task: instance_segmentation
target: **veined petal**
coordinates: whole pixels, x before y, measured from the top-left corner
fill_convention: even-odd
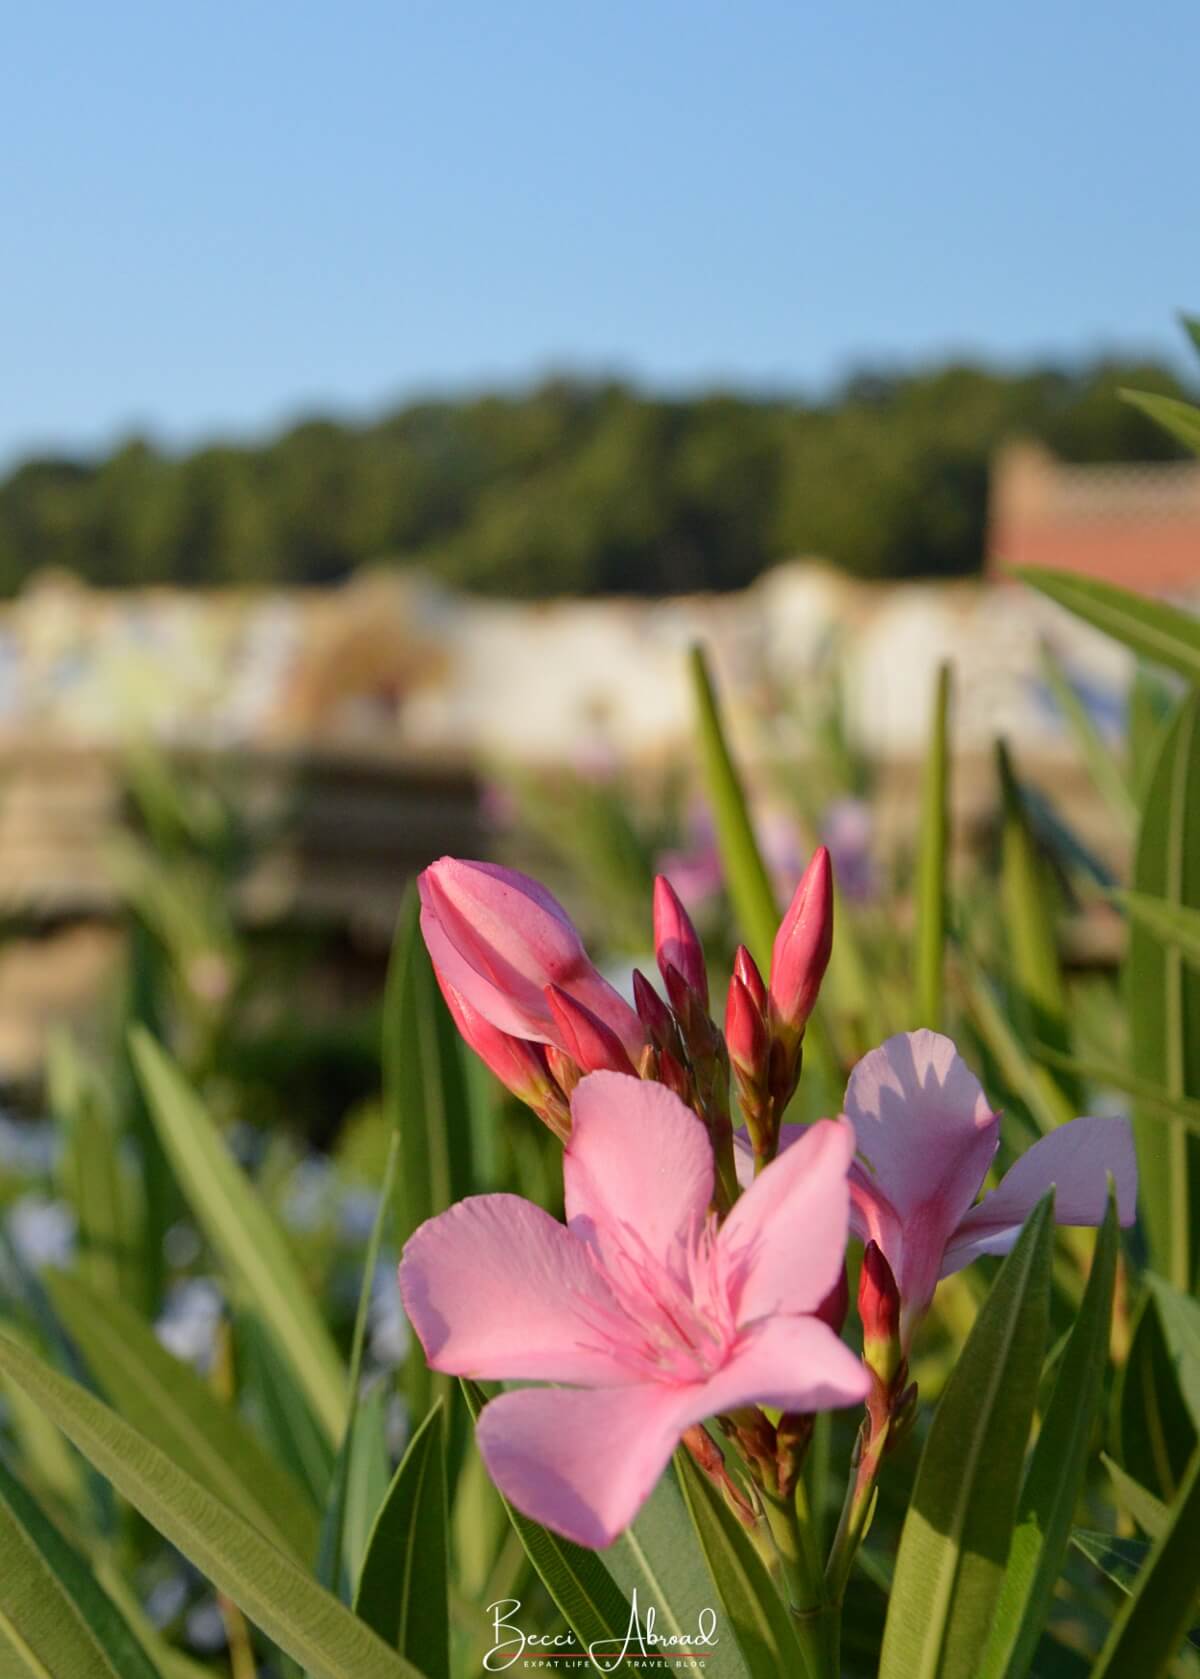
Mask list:
[[[595,1347],[594,1314],[611,1312],[615,1302],[583,1243],[544,1211],[517,1195],[496,1194],[468,1198],[420,1226],[406,1245],[398,1272],[403,1306],[434,1370],[488,1380],[516,1379],[615,1384],[629,1381],[629,1374],[609,1354]]]
[[[849,1198],[847,1171],[856,1144],[853,1129],[843,1121],[821,1120],[806,1128],[803,1136],[766,1167],[737,1201],[721,1229],[718,1242],[737,1278],[733,1283],[735,1308],[740,1325],[774,1312],[799,1313],[815,1311],[829,1293],[844,1262],[848,1230]]]
[[[865,1185],[872,1183],[903,1223],[934,1201],[940,1204],[950,1232],[974,1201],[996,1150],[999,1124],[979,1083],[947,1037],[927,1030],[893,1036],[860,1060],[851,1073],[845,1097],[845,1112],[855,1127],[858,1149],[870,1168],[858,1175]]]
[[[605,1251],[607,1238],[627,1246],[626,1231],[657,1260],[667,1265],[704,1218],[712,1196],[714,1168],[710,1142],[701,1121],[678,1097],[661,1085],[618,1073],[599,1071],[581,1080],[572,1097],[572,1132],[564,1152],[565,1205],[570,1229]]]
[[[759,1320],[743,1331],[724,1366],[704,1383],[693,1390],[688,1424],[750,1404],[770,1405],[784,1411],[812,1412],[859,1403],[867,1396],[871,1378],[862,1363],[826,1324],[812,1316],[778,1316]]]
[[[1106,1209],[1108,1175],[1115,1181],[1119,1222],[1128,1227],[1136,1217],[1137,1168],[1129,1122],[1119,1117],[1081,1117],[1050,1132],[1017,1159],[999,1185],[965,1215],[948,1244],[941,1275],[949,1275],[982,1253],[999,1254],[1009,1251],[1030,1211],[1052,1185],[1055,1189],[1055,1222],[1070,1226],[1100,1225]]]
[[[598,1549],[611,1544],[634,1519],[668,1463],[683,1430],[688,1398],[696,1390],[653,1383],[629,1387],[588,1390],[528,1389],[502,1394],[484,1407],[475,1436],[487,1470],[501,1493],[523,1514],[580,1545]]]

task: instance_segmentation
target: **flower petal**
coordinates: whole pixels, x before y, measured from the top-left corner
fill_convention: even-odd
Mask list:
[[[1110,1172],[1115,1182],[1120,1224],[1131,1225],[1136,1217],[1137,1168],[1129,1122],[1119,1117],[1082,1117],[1053,1130],[1017,1159],[996,1189],[988,1193],[962,1220],[947,1247],[941,1275],[950,1275],[981,1254],[999,1254],[1009,1251],[1030,1211],[1053,1184],[1055,1188],[1055,1220],[1059,1225],[1092,1226],[1102,1223],[1107,1203],[1107,1183]]]
[[[776,1407],[782,1411],[812,1412],[858,1403],[867,1396],[871,1378],[862,1363],[826,1324],[812,1316],[777,1316],[758,1320],[742,1332],[724,1367],[695,1391],[688,1424],[753,1403]]]
[[[843,1121],[821,1120],[806,1128],[801,1138],[765,1168],[736,1202],[717,1237],[730,1265],[740,1272],[740,1286],[735,1279],[737,1320],[742,1324],[774,1312],[797,1313],[815,1311],[835,1283],[844,1260],[848,1231],[849,1199],[847,1172],[855,1146],[854,1131]]]
[[[663,1263],[669,1263],[680,1245],[706,1216],[713,1191],[713,1160],[710,1142],[701,1121],[681,1100],[663,1086],[618,1073],[599,1071],[581,1080],[572,1097],[572,1131],[564,1153],[565,1204],[570,1229],[605,1251],[607,1240],[623,1245],[626,1231],[636,1232],[637,1242]]]
[[[611,1312],[614,1300],[583,1243],[541,1209],[516,1195],[500,1194],[468,1198],[423,1224],[406,1244],[398,1273],[403,1306],[433,1368],[450,1374],[497,1380],[512,1379],[609,1383],[628,1381],[628,1375],[608,1353],[595,1349],[596,1333],[589,1327],[588,1312]]]
[[[487,1470],[501,1493],[525,1515],[578,1544],[598,1549],[612,1543],[633,1520],[668,1463],[686,1423],[681,1420],[693,1389],[651,1383],[631,1387],[590,1390],[528,1389],[502,1394],[484,1407],[475,1436]]]
[[[860,1060],[850,1075],[845,1098],[845,1112],[854,1125],[859,1150],[869,1164],[866,1182],[875,1186],[903,1222],[935,1198],[942,1204],[953,1228],[977,1195],[998,1144],[998,1122],[979,1083],[947,1037],[927,1030],[893,1036]]]

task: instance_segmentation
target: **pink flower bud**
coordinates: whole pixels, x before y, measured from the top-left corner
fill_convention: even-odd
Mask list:
[[[638,1054],[646,1035],[635,1013],[590,962],[578,933],[561,905],[540,885],[523,874],[488,863],[446,858],[425,869],[418,879],[422,932],[438,977],[495,1027],[513,1037],[545,1043],[557,1042],[558,1027],[545,995],[548,986],[555,986],[592,1013],[614,1032],[631,1056]]]
[[[770,979],[770,1010],[772,1026],[785,1038],[799,1038],[814,1006],[831,952],[833,928],[833,880],[828,850],[822,846],[815,852],[801,880],[773,943]]]
[[[653,1042],[660,1047],[667,1047],[677,1043],[677,1033],[673,1016],[654,988],[640,970],[634,969],[632,979],[634,1001],[637,1013]]]
[[[734,957],[733,972],[746,988],[758,1009],[765,1015],[768,1005],[767,988],[763,980],[759,969],[748,949],[743,945],[739,945]]]
[[[448,1009],[462,1038],[511,1093],[536,1111],[552,1128],[564,1136],[569,1125],[569,1113],[549,1069],[542,1045],[515,1038],[494,1027],[438,976],[440,988]]]
[[[585,1073],[602,1070],[631,1074],[636,1070],[619,1037],[606,1024],[583,1005],[554,985],[546,988],[546,998],[558,1027],[558,1035],[566,1052]]]
[[[682,973],[670,963],[663,961],[661,969],[671,1005],[686,1036],[687,1024],[692,1018],[694,1013],[693,1004],[695,997]]]
[[[660,971],[666,981],[668,966],[677,970],[691,991],[699,997],[705,1012],[708,1007],[708,980],[703,950],[698,935],[680,899],[665,876],[660,875],[655,878],[653,901],[653,918],[655,949]]]
[[[748,988],[735,972],[731,978],[728,994],[725,1019],[725,1035],[732,1067],[747,1081],[754,1084],[765,1083],[770,1044],[766,1023]]]
[[[891,1267],[877,1243],[872,1239],[866,1243],[859,1282],[858,1307],[864,1335],[864,1361],[887,1388],[893,1380],[903,1359],[900,1337],[901,1327],[901,1305],[899,1293]]]

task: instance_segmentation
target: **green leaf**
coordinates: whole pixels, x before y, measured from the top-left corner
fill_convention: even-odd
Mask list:
[[[1168,1343],[1165,1323],[1155,1291],[1149,1289],[1142,1300],[1117,1397],[1118,1433],[1122,1466],[1136,1481],[1167,1501],[1175,1494],[1198,1441],[1197,1425],[1180,1386],[1185,1367],[1179,1348]],[[1180,1316],[1171,1313],[1172,1334],[1178,1333]]]
[[[1163,428],[1195,453],[1200,454],[1200,408],[1178,399],[1162,395],[1122,389],[1120,394],[1125,401],[1144,412]]]
[[[117,1129],[97,1077],[83,1065],[71,1039],[65,1034],[54,1034],[47,1057],[47,1080],[51,1111],[67,1138],[61,1171],[64,1190],[76,1210],[80,1267],[104,1296],[139,1295],[141,1283],[132,1260],[141,1235],[136,1229],[129,1188],[124,1179]]]
[[[354,1604],[356,1613],[388,1643],[413,1661],[431,1679],[448,1679],[449,1572],[447,1492],[445,1471],[444,1406],[440,1399],[411,1439],[381,1505],[369,1537]]]
[[[1151,1538],[1157,1538],[1165,1528],[1167,1520],[1167,1506],[1138,1482],[1107,1454],[1102,1452],[1100,1456],[1112,1482],[1117,1501]]]
[[[1071,1522],[1084,1482],[1093,1431],[1099,1414],[1106,1370],[1119,1242],[1116,1209],[1111,1200],[1097,1244],[1085,1294],[1059,1365],[1057,1377],[1018,1500],[1016,1524],[991,1635],[981,1666],[981,1679],[1018,1679],[1026,1673],[1048,1615],[1071,1535]]]
[[[1200,973],[1188,968],[1177,945],[1165,945],[1136,920],[1131,928],[1125,974],[1131,1030],[1133,1074],[1175,1099],[1200,1097]],[[1200,697],[1197,693],[1180,707],[1163,741],[1148,789],[1132,881],[1137,892],[1177,905],[1200,909]],[[1139,1200],[1145,1223],[1152,1266],[1185,1293],[1192,1290],[1194,1272],[1192,1221],[1200,1200],[1200,1146],[1180,1121],[1147,1115],[1138,1108],[1134,1117],[1140,1171]]]
[[[1053,1231],[1051,1194],[1032,1212],[1017,1243],[1002,1266],[941,1397],[920,1462],[910,1507],[903,1526],[885,1630],[879,1679],[977,1679],[979,1656],[988,1636],[1010,1550],[1022,1464],[1036,1400],[1049,1319],[1049,1289]]]
[[[0,1670],[6,1675],[27,1674],[32,1679],[58,1679],[69,1674],[72,1679],[161,1679],[120,1612],[98,1582],[89,1564],[66,1540],[0,1458]]]
[[[752,955],[764,973],[768,970],[774,937],[779,924],[779,911],[771,882],[756,839],[743,786],[729,748],[705,652],[698,644],[690,650],[689,660],[702,769],[715,824],[718,844],[736,916]]]
[[[1080,1081],[1134,1096],[1144,1117],[1151,1119],[1177,1119],[1188,1132],[1200,1133],[1200,1101],[1184,1097],[1176,1098],[1149,1082],[1138,1078],[1122,1066],[1081,1060],[1060,1054],[1046,1046],[1034,1044],[1033,1052],[1037,1060],[1062,1069]]]
[[[196,1217],[236,1286],[254,1308],[303,1388],[315,1414],[332,1440],[340,1440],[347,1415],[346,1372],[283,1234],[227,1148],[212,1119],[164,1050],[143,1028],[135,1027],[131,1036],[132,1051],[158,1134]]]
[[[327,1434],[323,1431],[287,1363],[276,1351],[275,1344],[252,1313],[240,1313],[235,1319],[235,1339],[242,1371],[242,1391],[264,1437],[279,1460],[306,1489],[316,1509],[325,1509],[335,1463],[335,1452]]]
[[[1148,1560],[1152,1549],[1152,1544],[1145,1540],[1115,1537],[1105,1533],[1082,1529],[1072,1531],[1072,1544],[1127,1596],[1135,1589],[1138,1576]],[[1188,1641],[1200,1648],[1200,1629],[1193,1628],[1187,1633]]]
[[[1043,642],[1040,650],[1042,671],[1049,689],[1073,736],[1080,755],[1097,790],[1104,799],[1123,834],[1133,836],[1138,816],[1138,807],[1128,780],[1117,758],[1106,742],[1059,659],[1048,642]]]
[[[1066,1053],[1070,1046],[1066,997],[1055,932],[1057,912],[1046,864],[1037,846],[1005,744],[997,741],[996,754],[1003,804],[1001,885],[1013,991],[1013,1009],[1019,1036],[1027,1043],[1038,1040]]]
[[[117,1490],[284,1651],[323,1679],[413,1679],[419,1671],[384,1645],[370,1629],[234,1510],[215,1499],[197,1481],[104,1404],[6,1337],[0,1334],[0,1368],[32,1394],[95,1468],[112,1481]]]
[[[1014,575],[1139,654],[1186,676],[1192,683],[1200,682],[1200,621],[1191,614],[1103,582],[1071,572],[1033,568],[1018,568]]]
[[[947,855],[950,803],[950,760],[948,738],[948,720],[951,692],[951,667],[946,663],[940,664],[934,698],[930,738],[923,775],[922,808],[917,869],[915,944],[914,954],[916,1018],[912,1025],[940,1030],[943,1023],[944,975],[946,927]]]
[[[410,887],[397,925],[385,990],[382,1055],[384,1108],[400,1142],[395,1198],[396,1240],[402,1246],[420,1224],[473,1192],[470,1105],[458,1035],[440,994],[419,928],[419,905],[415,889]],[[426,1415],[436,1392],[448,1398],[453,1389],[445,1379],[434,1380],[414,1339],[405,1375],[411,1415]]]
[[[1195,1563],[1200,1551],[1200,1450],[1198,1446],[1183,1483],[1168,1512],[1167,1526],[1153,1545],[1149,1557],[1110,1632],[1093,1673],[1093,1679],[1126,1679],[1135,1673],[1138,1679],[1155,1679],[1169,1669],[1193,1621],[1200,1584]]]
[[[614,1648],[619,1648],[631,1625],[632,1611],[598,1552],[582,1548],[529,1520],[505,1500],[504,1506],[538,1576],[584,1651],[596,1643],[615,1640]],[[464,1379],[461,1385],[471,1417],[477,1420],[487,1397],[476,1383]]]
[[[390,1463],[387,1447],[385,1405],[387,1395],[385,1383],[379,1380],[356,1403],[331,1476],[329,1497],[321,1524],[316,1575],[319,1583],[349,1602],[361,1566],[371,1528],[389,1483]]]
[[[1128,891],[1113,891],[1110,896],[1125,909],[1130,919],[1150,933],[1162,944],[1177,947],[1189,962],[1200,963],[1200,910],[1146,894]]]
[[[713,1608],[713,1580],[675,1475],[664,1474],[635,1521],[603,1555],[617,1583],[636,1606],[643,1625],[648,1608],[654,1607],[656,1626],[667,1636],[676,1636],[684,1649],[687,1640],[695,1638],[702,1614]],[[722,1679],[743,1678],[747,1671],[740,1650],[724,1641],[719,1648]]]
[[[686,1451],[679,1451],[674,1459],[681,1490],[720,1600],[752,1679],[774,1679],[794,1672],[801,1666],[801,1656],[789,1615],[755,1545],[718,1490],[706,1478]]]
[[[1145,1282],[1154,1300],[1175,1382],[1182,1400],[1196,1429],[1200,1433],[1200,1304],[1194,1297],[1183,1294],[1163,1279],[1151,1273],[1146,1273]]]
[[[352,1546],[344,1542],[350,1488],[358,1487],[360,1506],[363,1481],[370,1478],[372,1458],[377,1459],[379,1445],[384,1435],[382,1413],[370,1430],[363,1423],[359,1398],[369,1309],[384,1228],[389,1216],[400,1147],[400,1132],[392,1130],[377,1207],[364,1260],[352,1340],[348,1386],[350,1415],[334,1467],[322,1528],[317,1573],[322,1584],[339,1591],[344,1578],[343,1561],[349,1569],[348,1579],[356,1578],[360,1540],[365,1544],[365,1533],[356,1534]],[[385,1445],[383,1479],[387,1481],[387,1462]],[[372,1506],[366,1520],[372,1520],[377,1506]]]
[[[316,1512],[305,1491],[264,1449],[239,1415],[216,1397],[210,1386],[163,1347],[151,1327],[123,1302],[98,1295],[81,1280],[62,1273],[49,1273],[45,1279],[56,1312],[106,1396],[123,1417],[219,1499],[233,1507],[276,1544],[308,1566],[314,1554],[317,1531]]]

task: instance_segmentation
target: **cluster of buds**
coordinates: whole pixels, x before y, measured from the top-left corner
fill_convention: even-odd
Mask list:
[[[726,1005],[725,1035],[739,1099],[758,1169],[775,1157],[783,1115],[800,1078],[804,1034],[831,954],[833,930],[833,881],[829,852],[820,846],[809,863],[776,936],[772,952],[769,983],[765,983],[753,957],[743,945],[737,952]]]
[[[604,1069],[660,1081],[695,1109],[709,1131],[717,1167],[717,1200],[723,1211],[737,1196],[729,1090],[731,1069],[758,1166],[775,1155],[782,1116],[799,1078],[803,1035],[829,956],[832,933],[832,883],[828,853],[821,847],[810,863],[776,937],[768,986],[745,947],[737,952],[723,1033],[711,1018],[707,966],[699,937],[680,899],[664,876],[656,880],[653,905],[654,948],[666,1000],[641,972],[633,974],[634,1008],[596,970],[564,908],[537,881],[496,865],[443,858],[420,876],[421,927],[443,995],[463,1037],[511,1092],[533,1109],[561,1139],[569,1135],[569,1096],[584,1074]]]

